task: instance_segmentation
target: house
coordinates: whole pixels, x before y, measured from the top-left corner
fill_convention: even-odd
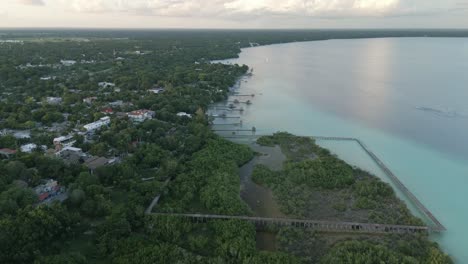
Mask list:
[[[20,148],[21,152],[27,153],[31,153],[35,150],[39,148],[43,150],[46,150],[47,148],[45,145],[39,146],[33,143],[29,143],[29,144],[22,145]]]
[[[48,179],[42,184],[35,187],[34,190],[37,195],[40,202],[42,202],[59,194],[63,192],[63,188],[59,185],[57,181],[50,179]]]
[[[109,159],[102,157],[92,156],[85,160],[84,164],[91,172],[92,173],[97,169],[101,167],[114,164],[116,161],[116,159]]]
[[[185,112],[181,112],[177,113],[177,116],[181,117],[185,117],[192,118],[192,115]]]
[[[62,98],[60,97],[47,97],[46,100],[48,104],[57,105],[62,103]]]
[[[99,120],[92,123],[88,124],[84,126],[83,126],[86,130],[87,132],[91,132],[101,128],[101,127],[106,126],[110,124],[110,117],[106,116],[99,119]]]
[[[58,157],[62,158],[66,163],[71,164],[77,164],[83,162],[86,157],[86,154],[84,154],[81,148],[71,147],[65,147],[60,151],[54,154]]]
[[[62,65],[67,66],[72,66],[77,63],[76,62],[75,60],[74,60],[62,60],[60,61]]]
[[[106,108],[101,111],[103,114],[113,114],[114,113],[112,108]]]
[[[142,109],[143,110],[139,110],[133,111],[127,114],[128,118],[134,122],[138,122],[136,123],[142,122],[146,120],[151,119],[155,116],[155,112],[150,110]]]
[[[97,97],[86,97],[88,98],[84,98],[83,101],[84,103],[91,104],[93,103],[93,101],[97,100]]]
[[[26,131],[13,131],[13,136],[17,139],[30,139],[31,137],[31,132],[28,130],[24,130]]]
[[[12,149],[7,148],[4,148],[0,149],[0,156],[2,156],[9,159],[11,157],[17,153],[17,151]]]
[[[124,105],[124,102],[121,100],[116,100],[118,101],[111,102],[108,104],[112,107],[119,107]]]
[[[57,152],[62,150],[64,148],[73,146],[73,144],[77,142],[76,141],[74,138],[74,135],[70,134],[66,136],[64,136],[58,137],[53,139],[53,143]]]
[[[154,89],[149,89],[148,91],[155,94],[163,93],[165,90],[164,88],[152,88]]]
[[[111,87],[115,87],[115,84],[114,83],[106,82],[99,82],[98,85],[99,87],[104,88]]]

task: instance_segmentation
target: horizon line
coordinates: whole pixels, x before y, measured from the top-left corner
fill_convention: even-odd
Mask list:
[[[429,28],[431,27],[425,28],[406,28],[401,27],[389,28],[364,28],[366,27],[358,28],[341,28],[337,27],[323,28],[228,28],[230,27],[222,28],[195,28],[173,27],[147,27],[149,28],[141,27],[130,27],[126,28],[124,27],[120,28],[116,27],[37,27],[31,26],[33,27],[0,27],[0,30],[66,30],[64,29],[73,30],[141,30],[139,31],[148,30],[206,30],[221,31],[236,30],[251,31],[256,30],[275,31],[288,30],[292,31],[295,30],[300,31],[308,30],[312,31],[325,30],[350,30],[348,31],[357,30],[379,30],[383,31],[388,30],[414,31],[421,30],[427,30],[442,31],[446,30],[459,31],[467,31],[468,27],[462,28],[455,27],[449,28]]]

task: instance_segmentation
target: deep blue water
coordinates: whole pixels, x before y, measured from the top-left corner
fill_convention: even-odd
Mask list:
[[[386,39],[338,40],[283,44],[244,49],[239,59],[231,60],[231,63],[245,64],[254,69],[254,75],[241,83],[239,93],[256,93],[250,106],[242,106],[245,110],[241,115],[244,127],[256,126],[258,133],[269,133],[281,130],[303,135],[328,135],[358,137],[372,149],[394,172],[400,179],[434,214],[449,230],[443,234],[431,236],[459,263],[468,263],[468,229],[465,225],[468,219],[468,39],[454,38],[392,38]],[[336,142],[319,142],[347,161],[371,171],[388,181],[383,174],[356,145]]]

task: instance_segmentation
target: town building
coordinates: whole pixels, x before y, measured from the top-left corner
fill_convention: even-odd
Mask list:
[[[111,102],[108,104],[112,107],[119,107],[124,105],[124,102],[121,100],[116,100],[118,101]]]
[[[111,165],[117,163],[117,159],[109,159],[102,157],[94,156],[92,156],[85,160],[84,164],[90,171],[92,173],[97,169],[101,167]]]
[[[84,103],[91,104],[96,100],[97,100],[97,97],[86,97],[88,98],[84,98],[83,101]]]
[[[21,152],[27,153],[31,153],[35,150],[39,148],[40,149],[45,150],[48,148],[44,145],[40,146],[40,148],[37,144],[31,143],[23,145],[20,148]]]
[[[50,104],[57,105],[62,103],[62,98],[60,97],[47,97],[46,100],[48,104]]]
[[[92,132],[96,130],[102,128],[100,127],[106,126],[110,124],[110,117],[106,116],[99,119],[99,120],[89,124],[85,125],[84,126],[87,132]]]
[[[71,134],[66,136],[61,136],[53,139],[53,143],[57,152],[62,150],[64,148],[73,146],[76,141],[74,138],[74,135]]]
[[[142,122],[146,120],[152,119],[155,115],[155,112],[150,110],[142,109],[143,110],[139,110],[133,111],[127,114],[129,119],[137,123]]]
[[[27,130],[23,130],[25,131],[11,131],[13,132],[13,136],[17,139],[30,139],[31,137],[31,131]]]
[[[42,184],[35,187],[34,190],[37,195],[40,202],[42,202],[47,199],[51,198],[63,192],[64,189],[59,185],[57,181],[50,179],[48,179]]]
[[[159,94],[164,92],[166,90],[163,88],[152,88],[154,89],[149,89],[148,91],[155,94]]]
[[[1,156],[8,159],[10,158],[17,153],[17,151],[12,149],[7,148],[4,148],[0,149],[0,156]]]
[[[60,61],[62,65],[67,66],[72,66],[77,63],[76,62],[75,60],[74,60],[62,60]]]
[[[110,114],[113,114],[114,112],[112,108],[104,108],[101,112],[104,114],[108,114],[106,115]]]
[[[55,153],[56,156],[59,157],[69,164],[74,164],[83,163],[87,156],[83,152],[81,148],[71,147],[65,147],[60,151]]]
[[[177,116],[181,117],[185,117],[192,118],[192,115],[185,112],[181,112],[177,113]]]
[[[115,84],[114,83],[106,82],[99,82],[98,85],[99,87],[104,88],[111,87],[115,87]]]

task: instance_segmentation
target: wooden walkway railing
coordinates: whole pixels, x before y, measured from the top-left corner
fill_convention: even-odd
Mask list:
[[[436,218],[432,212],[423,205],[420,201],[399,179],[369,148],[360,140],[356,138],[350,137],[336,137],[314,136],[308,136],[316,140],[322,140],[345,141],[354,141],[358,143],[358,144],[390,179],[398,188],[418,209],[421,212],[435,225],[428,228],[434,232],[439,232],[446,231],[446,229],[442,223]],[[236,136],[226,136],[226,138],[230,138],[234,139],[239,138],[258,138],[263,135],[238,135]]]
[[[340,137],[325,137],[315,136],[314,139],[319,140],[329,140],[354,141],[358,143],[359,145],[370,157],[380,168],[392,181],[407,198],[429,219],[433,222],[435,226],[431,227],[431,231],[439,232],[447,230],[441,223],[419,200],[399,179],[370,149],[366,146],[363,142],[356,138]]]
[[[257,217],[239,216],[217,215],[193,214],[160,213],[152,213],[149,215],[158,216],[166,216],[187,218],[196,222],[206,222],[210,220],[228,220],[233,219],[247,221],[255,224],[258,226],[265,226],[269,225],[280,226],[288,226],[311,229],[323,232],[367,233],[376,234],[401,234],[424,233],[428,232],[429,228],[425,226],[386,225],[386,224],[361,223],[347,222],[320,221],[312,220],[291,219],[281,218],[269,218]]]

